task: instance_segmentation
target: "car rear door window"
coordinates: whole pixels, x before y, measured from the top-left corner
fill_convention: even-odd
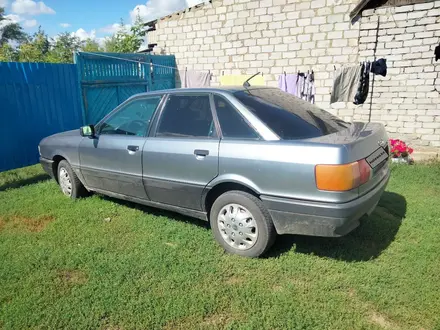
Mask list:
[[[253,128],[251,128],[235,107],[234,107],[224,98],[218,95],[214,95],[214,102],[217,115],[222,133],[223,138],[244,139],[258,139],[259,137]]]
[[[350,125],[316,106],[287,93],[275,88],[256,88],[234,93],[235,96],[269,128],[282,139],[289,140],[313,138],[338,132],[348,127]]]
[[[210,104],[209,95],[170,95],[165,105],[160,118],[156,133],[156,136],[161,137],[169,137],[210,138],[216,136],[216,132]]]
[[[106,119],[100,124],[99,131],[99,135],[122,135],[141,136],[145,136],[147,132],[154,113],[161,100],[162,96],[154,96],[140,99],[136,99],[123,106],[123,107]]]

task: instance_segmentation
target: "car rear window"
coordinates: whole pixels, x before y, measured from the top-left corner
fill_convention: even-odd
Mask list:
[[[335,133],[349,127],[350,124],[340,119],[312,104],[280,90],[275,88],[257,88],[234,93],[235,97],[240,101],[274,132],[282,139],[289,140],[313,138],[330,134]]]

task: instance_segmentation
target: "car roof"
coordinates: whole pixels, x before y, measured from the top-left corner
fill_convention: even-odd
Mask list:
[[[142,93],[133,96],[141,96],[145,95],[146,96],[156,94],[177,94],[191,92],[202,92],[207,93],[205,92],[222,93],[227,93],[231,94],[236,92],[248,90],[263,89],[271,89],[275,87],[257,86],[251,86],[247,88],[240,86],[220,86],[218,87],[192,88],[179,88],[160,90]]]

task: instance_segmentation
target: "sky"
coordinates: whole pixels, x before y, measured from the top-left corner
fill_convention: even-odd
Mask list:
[[[83,40],[89,38],[96,39],[98,42],[117,31],[121,18],[128,26],[136,19],[137,12],[145,22],[194,5],[203,2],[203,0],[89,0],[46,0],[42,1],[28,0],[0,0],[0,7],[5,7],[6,15],[11,22],[19,22],[26,33],[34,33],[40,25],[49,36],[53,37],[62,32],[71,32]]]

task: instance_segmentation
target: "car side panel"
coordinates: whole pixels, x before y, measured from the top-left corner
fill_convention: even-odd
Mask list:
[[[78,151],[79,145],[83,138],[80,134],[79,130],[78,129],[74,130],[68,131],[56,134],[45,138],[39,143],[41,156],[42,157],[49,160],[53,160],[56,156],[60,156],[67,160],[79,178],[83,183],[83,179],[80,172],[79,152]]]
[[[78,148],[80,143],[83,138],[80,134],[79,130],[78,129],[74,130],[68,131],[60,133],[44,138],[40,143],[40,148],[41,156],[47,159],[52,159],[57,155],[61,156],[67,160],[71,165],[75,166],[79,166],[79,159]]]
[[[218,157],[219,139],[184,139],[152,137],[148,138],[144,146],[142,160],[144,185],[151,200],[155,202],[178,206],[179,207],[197,210],[201,210],[202,207],[200,202],[203,190],[209,182],[217,176],[218,172]],[[205,150],[209,153],[204,157],[200,157],[196,155],[196,150]]]
[[[86,138],[81,142],[79,150],[81,167],[81,171],[88,187],[92,190],[100,190],[123,194],[134,197],[144,199],[148,199],[142,180],[142,149],[145,142],[145,138],[136,136],[112,135],[102,135],[94,139]],[[138,151],[128,151],[128,146],[138,147]]]
[[[220,144],[219,159],[219,176],[209,184],[208,188],[212,188],[220,182],[224,182],[227,176],[243,177],[243,184],[258,189],[256,193],[277,197],[292,198],[302,200],[310,200],[328,202],[346,202],[358,198],[358,188],[345,192],[336,192],[320,191],[316,188],[315,177],[315,164],[338,164],[344,152],[343,146],[334,146],[319,145],[304,142],[292,143],[285,143],[281,141],[246,141],[222,140]]]

